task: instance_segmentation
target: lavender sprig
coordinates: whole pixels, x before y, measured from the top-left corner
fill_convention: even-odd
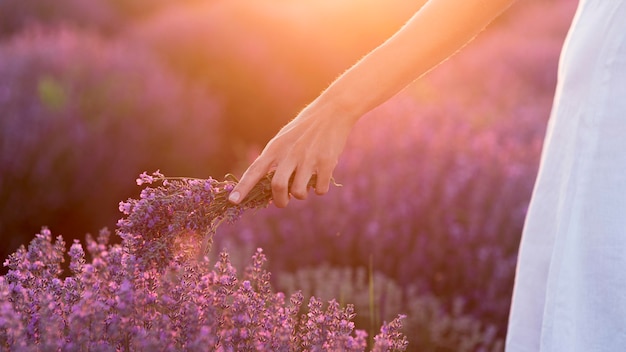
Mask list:
[[[271,181],[274,173],[269,173],[256,184],[245,199],[238,205],[228,202],[228,196],[238,182],[236,178],[230,174],[226,176],[224,181],[218,181],[212,178],[205,179],[178,177],[167,177],[158,171],[150,175],[145,172],[141,174],[137,180],[138,185],[161,183],[155,187],[148,187],[142,190],[139,199],[130,199],[125,202],[120,202],[119,210],[127,216],[118,221],[118,232],[123,239],[131,244],[128,248],[133,248],[136,255],[141,252],[142,264],[148,267],[159,267],[163,263],[167,263],[178,255],[194,258],[202,257],[210,251],[214,234],[218,226],[224,221],[232,223],[239,219],[245,210],[262,208],[268,206],[272,200]],[[308,187],[313,187],[317,181],[314,174],[309,181]],[[201,251],[197,250],[199,241],[203,243]]]

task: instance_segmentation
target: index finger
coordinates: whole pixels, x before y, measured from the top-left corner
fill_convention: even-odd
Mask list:
[[[257,183],[268,173],[270,163],[260,162],[258,158],[257,160],[252,163],[242,176],[238,184],[236,184],[234,188],[229,195],[228,199],[231,203],[236,204],[240,204],[243,199],[245,199],[248,194]]]

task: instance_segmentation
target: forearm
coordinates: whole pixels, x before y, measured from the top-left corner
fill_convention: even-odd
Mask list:
[[[362,115],[387,100],[413,81],[456,52],[479,33],[491,21],[512,4],[514,0],[430,0],[392,37],[362,59],[355,65],[343,74],[320,95],[314,104],[323,106],[339,112],[353,123]]]
[[[430,0],[407,24],[388,40],[361,60],[337,79],[311,104],[293,120],[281,129],[277,135],[268,143],[261,154],[246,171],[228,198],[236,204],[244,199],[255,184],[271,170],[275,171],[272,181],[273,202],[280,207],[286,206],[291,195],[299,199],[305,199],[307,195],[307,186],[313,174],[317,175],[316,194],[327,193],[333,171],[353,123],[362,115],[388,99],[414,80],[458,50],[478,33],[494,18],[510,5],[514,0]]]

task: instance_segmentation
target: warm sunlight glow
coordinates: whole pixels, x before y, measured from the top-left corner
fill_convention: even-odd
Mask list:
[[[237,138],[262,144],[340,73],[399,28],[420,5],[421,1],[329,0],[286,1],[282,0],[258,1],[232,1],[228,0],[184,7],[176,7],[138,24],[133,30],[133,36],[162,52],[175,67],[221,96],[228,122]]]
[[[176,236],[174,238],[172,245],[172,252],[174,256],[180,256],[187,261],[192,260],[201,259],[204,254],[203,249],[204,238],[196,232],[192,231],[184,231],[186,232],[181,232]]]

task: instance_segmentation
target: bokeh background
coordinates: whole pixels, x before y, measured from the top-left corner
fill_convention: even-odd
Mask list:
[[[0,254],[3,259],[45,226],[68,240],[96,232],[103,227],[115,228],[119,201],[139,194],[134,180],[140,172],[160,169],[167,176],[214,177],[241,173],[273,134],[346,68],[393,33],[425,2],[420,0],[94,0],[4,0],[0,2]],[[517,3],[463,50],[361,120],[353,132],[334,176],[343,187],[334,187],[328,195],[294,202],[286,209],[269,208],[246,214],[240,222],[219,229],[215,243],[245,259],[256,246],[265,248],[276,288],[356,303],[359,327],[366,328],[400,313],[408,313],[408,333],[414,350],[452,351],[500,348],[506,325],[519,238],[534,179],[557,76],[558,55],[577,2],[571,0],[530,0]]]

